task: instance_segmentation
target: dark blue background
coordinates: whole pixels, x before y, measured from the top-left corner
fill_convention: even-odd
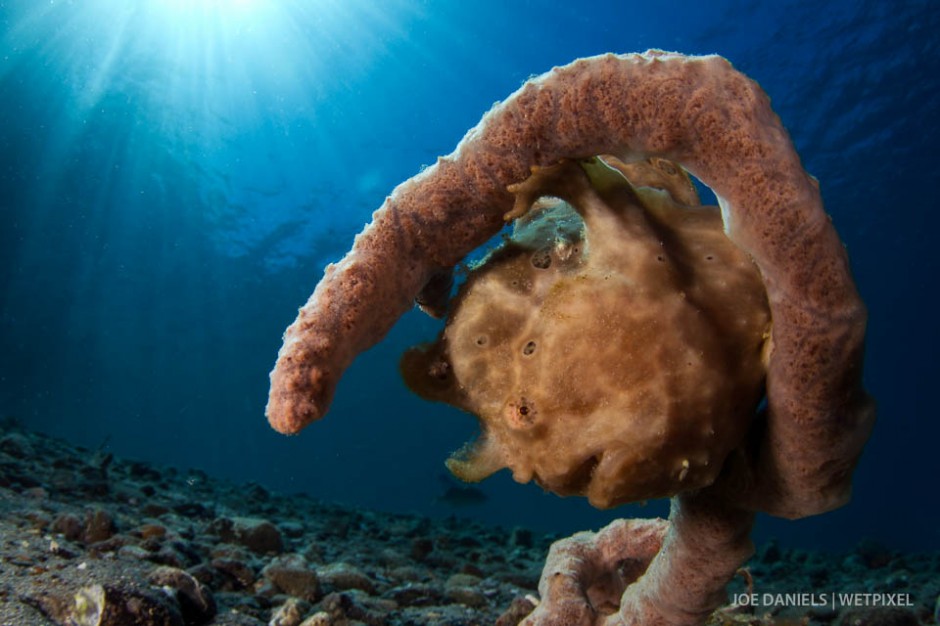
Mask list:
[[[933,396],[938,384],[937,253],[940,125],[940,6],[935,2],[756,2],[574,2],[299,0],[0,1],[0,413],[78,443],[160,463],[202,468],[214,474],[378,509],[449,515],[452,511],[436,501],[443,459],[477,430],[473,418],[411,397],[397,377],[397,357],[406,346],[434,336],[436,324],[412,312],[383,343],[360,358],[341,382],[331,415],[295,438],[270,431],[263,417],[268,378],[282,334],[330,261],[338,260],[391,188],[450,150],[487,109],[531,76],[580,56],[661,48],[689,53],[720,53],[764,86],[809,169],[820,179],[827,209],[845,242],[871,315],[866,381],[879,403],[879,421],[856,476],[855,500],[841,511],[801,522],[761,519],[756,538],[779,537],[789,545],[846,547],[868,536],[900,549],[940,548],[937,455],[940,425]],[[513,483],[504,473],[482,485],[490,501],[459,512],[497,523],[564,531],[595,527],[614,516]],[[616,511],[618,515],[663,514],[662,503]]]

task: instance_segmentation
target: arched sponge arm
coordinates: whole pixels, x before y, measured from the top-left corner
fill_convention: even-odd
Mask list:
[[[838,507],[848,499],[851,474],[874,420],[874,407],[861,385],[866,312],[852,280],[845,251],[823,208],[817,182],[805,172],[789,138],[761,88],[718,56],[692,57],[652,50],[643,54],[607,55],[581,59],[530,80],[504,102],[493,107],[450,155],[395,189],[342,261],[330,267],[288,331],[272,374],[267,416],[275,430],[293,434],[326,413],[339,378],[357,354],[380,341],[431,278],[453,265],[499,230],[514,201],[506,187],[526,179],[533,165],[547,166],[561,159],[611,154],[626,162],[658,156],[681,164],[716,192],[728,236],[757,263],[766,287],[773,323],[767,390],[766,422],[751,457],[743,461],[741,506],[793,518]]]

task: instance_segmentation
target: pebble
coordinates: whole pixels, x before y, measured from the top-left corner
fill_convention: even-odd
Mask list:
[[[75,596],[75,601],[67,619],[78,626],[185,626],[179,610],[171,600],[159,592],[114,586],[96,584],[80,590]]]
[[[212,567],[222,574],[228,584],[223,584],[223,589],[228,590],[245,590],[251,588],[255,580],[255,575],[250,566],[245,562],[240,560],[228,558],[216,558],[211,561]]]
[[[82,541],[87,544],[94,544],[111,538],[115,532],[115,524],[111,515],[107,510],[100,508],[97,508],[86,511],[85,520],[82,536]]]
[[[512,601],[508,609],[501,615],[497,619],[495,626],[515,626],[535,609],[535,605],[528,597],[515,597]]]
[[[316,570],[320,580],[333,589],[342,591],[353,589],[358,589],[370,594],[375,593],[375,585],[369,577],[356,567],[346,562],[336,562]]]
[[[388,597],[392,598],[399,604],[405,606],[427,606],[437,604],[443,594],[440,589],[429,584],[421,583],[409,583],[389,590]]]
[[[269,626],[299,626],[303,618],[302,610],[298,602],[295,598],[290,598],[282,605],[275,610],[269,623]]]
[[[53,532],[60,534],[66,539],[72,541],[76,541],[82,538],[84,531],[84,526],[80,519],[74,514],[67,513],[57,516],[52,524],[52,528]]]
[[[161,538],[167,535],[167,529],[163,526],[159,524],[144,524],[138,528],[138,532],[141,537],[146,540],[147,539]]]
[[[148,577],[149,582],[162,588],[171,590],[179,606],[184,622],[188,625],[207,624],[217,614],[217,606],[212,592],[189,573],[175,567],[163,566],[154,570]]]
[[[320,596],[320,580],[317,572],[310,568],[306,559],[301,554],[287,554],[274,558],[262,569],[262,575],[273,583],[276,588],[285,594],[311,602],[316,602]]]
[[[333,626],[334,623],[329,614],[322,611],[318,611],[303,621],[299,626]]]
[[[241,545],[258,554],[278,554],[283,551],[283,539],[277,527],[269,521],[264,519],[246,517],[224,518],[217,519],[210,524],[208,531],[218,535],[224,541]]]

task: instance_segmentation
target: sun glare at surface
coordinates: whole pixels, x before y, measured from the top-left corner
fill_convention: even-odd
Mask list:
[[[149,4],[158,11],[162,11],[168,19],[200,19],[237,20],[263,17],[264,13],[277,10],[278,3],[272,0],[148,0]]]
[[[36,205],[53,206],[51,195],[69,164],[80,161],[89,145],[109,144],[114,163],[102,163],[97,176],[103,188],[115,185],[129,194],[157,179],[160,165],[168,159],[180,162],[198,178],[203,208],[219,226],[212,231],[232,251],[247,249],[287,222],[300,220],[291,210],[310,202],[308,162],[319,162],[319,175],[330,180],[349,175],[345,160],[336,156],[356,145],[349,132],[335,133],[324,130],[344,125],[353,131],[361,126],[349,110],[363,87],[383,75],[375,69],[398,62],[392,46],[409,38],[409,23],[422,9],[408,0],[209,0],[55,0],[43,2],[6,0],[5,30],[0,30],[0,81],[33,90],[55,124],[45,129],[44,157],[36,177],[50,182],[37,191]],[[21,79],[38,66],[50,80],[25,84]]]
[[[77,2],[20,3],[19,15],[9,17],[7,32],[0,32],[0,41],[10,53],[0,65],[0,78],[18,63],[40,63],[59,75],[70,89],[59,94],[70,98],[68,114],[80,118],[107,97],[133,98],[139,114],[163,118],[156,125],[191,135],[190,128],[219,130],[219,118],[234,122],[253,116],[268,123],[282,115],[309,115],[312,108],[364,75],[383,53],[390,37],[400,37],[405,31],[400,22],[414,9],[399,1],[375,3],[364,0],[145,0],[131,3],[118,0],[85,0]],[[215,116],[211,124],[205,117]]]

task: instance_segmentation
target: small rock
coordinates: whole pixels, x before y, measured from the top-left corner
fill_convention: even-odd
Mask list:
[[[474,576],[478,578],[484,578],[486,575],[480,568],[475,565],[471,563],[464,563],[460,568],[459,573]]]
[[[168,542],[163,548],[171,549],[177,554],[186,562],[195,564],[202,560],[202,554],[191,542],[180,539],[176,539]]]
[[[79,553],[77,549],[73,549],[68,546],[63,545],[56,540],[52,538],[49,548],[51,553],[58,557],[65,559],[71,559],[76,557]]]
[[[414,584],[410,583],[389,590],[387,596],[396,601],[399,605],[406,606],[425,606],[439,603],[442,594],[439,589],[427,584]]]
[[[427,572],[414,566],[404,565],[393,569],[388,572],[388,575],[395,580],[411,582],[419,582],[427,580],[428,576]]]
[[[303,615],[297,599],[290,598],[274,612],[268,626],[299,626],[303,617]]]
[[[445,584],[445,587],[475,587],[482,580],[478,577],[473,575],[462,573],[451,575]]]
[[[379,561],[385,566],[391,568],[408,566],[411,562],[404,554],[393,548],[383,548],[379,554]]]
[[[149,555],[148,560],[153,563],[178,568],[183,568],[185,564],[178,554],[171,548],[165,547]]]
[[[218,606],[224,608],[212,623],[213,625],[230,626],[229,618],[234,615],[240,615],[252,618],[251,622],[247,620],[244,623],[254,626],[265,626],[265,617],[270,617],[270,602],[263,598],[241,592],[231,592],[217,591],[215,595]]]
[[[168,513],[169,513],[170,509],[162,504],[152,503],[147,503],[142,507],[141,512],[144,515],[150,517],[159,517]]]
[[[382,612],[371,610],[357,601],[351,593],[332,593],[323,598],[320,604],[321,608],[331,617],[333,622],[339,624],[347,624],[349,620],[355,620],[371,626],[384,626],[388,624],[388,620]]]
[[[201,563],[188,569],[188,573],[192,575],[196,580],[205,585],[212,587],[217,586],[220,574],[217,570],[206,563]]]
[[[324,551],[321,545],[314,542],[312,542],[303,549],[301,553],[308,562],[315,563],[322,563],[324,560]]]
[[[235,543],[246,547],[257,554],[279,553],[283,552],[283,541],[280,533],[276,526],[267,520],[256,518],[237,517],[239,518],[218,518],[209,525],[208,531],[219,536],[222,541],[230,543]]]
[[[535,609],[535,605],[529,598],[525,597],[517,596],[512,601],[509,608],[497,619],[495,626],[516,626]]]
[[[74,597],[75,602],[69,618],[76,626],[145,626],[184,626],[183,620],[178,610],[165,594],[130,588],[125,589],[117,586],[95,584],[81,589]]]
[[[112,517],[109,512],[104,509],[98,508],[86,512],[85,521],[82,536],[83,543],[92,544],[110,539],[114,535],[116,528]]]
[[[417,538],[412,541],[411,550],[411,557],[417,561],[422,561],[434,550],[434,544],[429,538],[424,537],[420,538]]]
[[[361,590],[371,595],[375,592],[375,586],[371,579],[360,570],[351,564],[343,562],[336,562],[319,569],[317,573],[321,581],[329,585],[335,590],[344,591],[342,590],[357,589]]]
[[[117,552],[118,557],[122,558],[140,560],[148,560],[152,554],[145,549],[137,545],[129,544],[131,545],[125,545],[119,548]]]
[[[161,525],[149,523],[151,524],[144,524],[138,528],[137,532],[144,540],[164,537],[167,533],[167,528]]]
[[[24,513],[23,517],[28,520],[34,528],[41,531],[48,527],[51,523],[51,517],[41,511],[28,511]]]
[[[224,586],[229,590],[238,590],[250,588],[255,580],[254,572],[247,564],[240,560],[224,558],[216,558],[211,561],[212,566],[222,574],[229,584]]]
[[[320,611],[310,616],[301,623],[300,626],[333,626],[333,621],[328,613]]]
[[[148,579],[152,584],[171,589],[179,605],[184,622],[188,625],[198,625],[207,623],[216,615],[217,607],[211,591],[190,574],[178,568],[164,566],[158,568],[151,573]]]
[[[61,514],[52,522],[52,532],[63,535],[68,540],[73,541],[77,541],[81,539],[84,531],[84,526],[79,518],[71,514]]]
[[[305,558],[298,554],[287,554],[274,559],[262,570],[262,575],[273,583],[283,593],[312,602],[316,602],[320,595],[320,583],[317,573],[309,567]]]
[[[481,592],[471,587],[455,586],[448,586],[445,591],[445,598],[451,602],[474,608],[486,606],[488,602],[486,596]]]
[[[120,534],[116,534],[110,538],[88,545],[87,550],[89,555],[99,557],[105,554],[117,552],[122,547],[131,543],[128,537]]]

